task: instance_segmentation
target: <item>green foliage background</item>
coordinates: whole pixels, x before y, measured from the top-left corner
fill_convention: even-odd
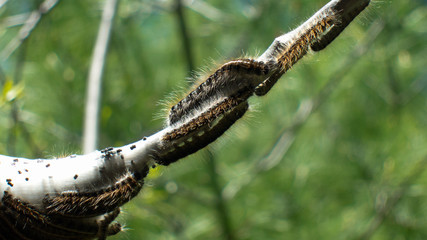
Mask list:
[[[427,176],[424,170],[427,164],[427,2],[420,0],[405,1],[373,1],[367,10],[336,40],[322,52],[306,57],[284,76],[266,97],[251,99],[253,110],[220,140],[210,146],[210,152],[202,151],[165,168],[161,167],[151,172],[143,192],[124,208],[119,222],[125,223],[128,230],[111,239],[427,239]],[[32,158],[80,153],[86,82],[102,9],[103,1],[62,0],[43,18],[22,45],[7,59],[1,59],[0,138],[0,153]],[[102,100],[100,148],[125,144],[161,129],[164,120],[155,116],[163,115],[161,101],[188,88],[189,69],[184,52],[174,0],[121,0],[116,16],[105,69]],[[218,62],[244,55],[253,56],[265,50],[275,37],[297,26],[323,5],[327,1],[301,0],[194,0],[184,10],[194,62],[197,69],[209,69]],[[18,20],[38,7],[42,1],[19,0],[7,2],[0,10],[0,50],[5,49],[9,41],[17,35],[22,24]],[[384,27],[361,58],[355,58],[353,53],[370,35],[370,28],[376,24]],[[284,141],[291,147],[279,155],[269,154],[282,134],[295,136]],[[321,104],[302,122],[295,118],[308,104]],[[317,96],[324,86],[330,86],[330,90],[320,102]],[[344,75],[338,72],[345,67]]]

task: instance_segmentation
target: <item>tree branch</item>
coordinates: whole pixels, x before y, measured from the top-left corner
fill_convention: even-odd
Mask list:
[[[112,29],[115,12],[117,8],[118,0],[106,0],[103,11],[103,13],[93,53],[92,61],[89,73],[86,98],[83,140],[83,152],[88,153],[96,150],[98,138],[99,124],[99,112],[101,97],[101,91],[103,70],[105,62],[111,30]]]
[[[369,0],[332,0],[298,28],[275,39],[271,46],[258,59],[239,59],[228,62],[221,66],[194,90],[171,108],[168,120],[164,129],[150,136],[133,143],[117,148],[112,147],[79,156],[73,155],[59,159],[29,159],[4,156],[0,155],[0,174],[3,180],[0,186],[0,224],[7,224],[14,226],[6,233],[0,231],[0,238],[11,231],[18,236],[34,239],[52,239],[65,235],[68,239],[95,238],[103,239],[121,231],[121,225],[113,221],[120,212],[119,207],[126,203],[138,194],[150,169],[158,164],[168,165],[205,147],[218,138],[243,116],[248,108],[248,99],[255,94],[259,96],[267,93],[278,79],[309,51],[323,49],[369,4]],[[89,92],[99,92],[103,66],[115,7],[115,0],[109,0],[105,6],[103,19],[94,52],[93,63],[89,77],[95,79],[94,83],[90,83]],[[99,93],[88,95],[88,102],[92,103],[93,107],[88,106],[87,112],[95,119],[99,103]],[[85,131],[92,131],[92,139],[96,139],[96,122],[85,126]],[[85,148],[85,152],[94,147],[94,140],[86,140],[92,144]]]
[[[18,35],[10,41],[0,54],[0,60],[4,61],[9,58],[10,55],[28,38],[32,31],[37,25],[43,15],[47,13],[57,4],[58,0],[46,0],[40,4],[39,8],[31,13],[19,31]],[[7,2],[5,1],[3,4]]]

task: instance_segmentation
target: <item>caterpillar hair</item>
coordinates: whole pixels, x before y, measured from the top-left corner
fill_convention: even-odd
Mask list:
[[[142,188],[149,170],[157,164],[168,165],[205,147],[222,135],[246,113],[249,107],[248,98],[255,95],[260,96],[265,95],[283,75],[309,51],[320,51],[330,44],[370,2],[369,0],[332,0],[299,27],[288,33],[278,37],[262,55],[255,59],[244,58],[230,61],[222,65],[194,89],[171,108],[164,129],[148,137],[144,137],[138,141],[118,148],[110,147],[84,155],[72,155],[60,158],[44,159],[33,159],[19,158],[0,155],[0,239],[104,239],[123,230],[121,225],[114,221],[120,213],[120,207],[136,196]]]

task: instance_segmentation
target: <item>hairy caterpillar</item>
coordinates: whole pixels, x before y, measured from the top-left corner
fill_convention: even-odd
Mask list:
[[[193,91],[171,108],[168,118],[168,125],[170,126],[175,124],[179,121],[185,121],[182,116],[187,116],[187,117],[195,115],[195,111],[202,111],[209,106],[218,102],[225,97],[234,95],[238,92],[245,88],[251,89],[258,85],[263,80],[267,77],[272,67],[268,64],[250,59],[238,59],[240,60],[231,61],[221,66]],[[271,62],[270,65],[274,65]]]
[[[121,225],[113,221],[120,213],[120,207],[137,195],[150,168],[158,164],[167,165],[199,150],[214,141],[244,115],[248,108],[248,98],[255,94],[259,96],[267,93],[279,78],[310,50],[319,51],[332,42],[359,13],[369,4],[369,0],[332,0],[308,20],[295,30],[276,38],[269,48],[257,59],[237,59],[224,64],[195,89],[170,109],[166,127],[153,135],[119,148],[108,148],[85,155],[74,155],[57,159],[31,159],[9,157],[0,155],[0,239],[89,239],[96,238],[103,239],[121,231]]]
[[[153,162],[151,155],[147,148],[151,148],[161,140],[154,135],[138,142],[119,148],[109,148],[86,155],[74,155],[60,159],[38,159],[34,160],[1,156],[0,173],[4,180],[0,185],[0,196],[1,202],[0,211],[1,221],[11,223],[18,222],[14,228],[0,232],[0,236],[8,236],[14,231],[13,235],[23,234],[31,239],[64,239],[64,235],[71,239],[91,239],[97,237],[101,239],[107,236],[120,231],[120,225],[116,223],[111,224],[118,214],[119,207],[135,196],[142,187],[144,178]]]
[[[107,236],[117,234],[121,229],[120,224],[116,223],[111,224],[121,211],[118,208],[110,213],[95,218],[83,219],[78,219],[49,216],[45,215],[39,212],[33,207],[17,198],[15,198],[6,191],[3,196],[2,201],[0,220],[0,237],[8,237],[4,239],[92,239],[96,237],[103,239]]]
[[[164,140],[163,149],[171,149],[168,151],[162,151],[157,156],[157,162],[164,165],[167,165],[200,149],[212,142],[226,131],[235,122],[242,117],[248,108],[247,100],[252,94],[256,86],[270,74],[271,64],[267,64],[250,59],[242,59],[229,62],[225,64],[218,69],[193,91],[171,108],[168,119],[168,123],[172,130],[165,135],[163,139]]]
[[[370,1],[363,0],[365,1],[341,1],[336,3],[332,8],[334,12],[340,12],[336,21],[329,31],[328,31],[310,45],[310,48],[314,51],[318,51],[322,50],[334,40],[350,23],[355,17],[367,7]]]
[[[363,11],[370,1],[368,0],[350,0],[348,1],[332,1],[327,4],[303,24],[294,30],[277,38],[271,45],[257,60],[260,61],[270,61],[279,63],[279,69],[256,88],[255,93],[259,96],[265,95],[274,85],[283,74],[287,71],[311,49],[315,51],[320,51],[335,39],[361,11]]]

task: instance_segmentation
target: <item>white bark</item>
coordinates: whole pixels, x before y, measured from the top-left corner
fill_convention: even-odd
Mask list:
[[[0,199],[10,196],[34,208],[42,214],[50,214],[46,200],[51,200],[56,197],[77,194],[79,199],[87,196],[78,194],[82,193],[97,197],[113,186],[122,186],[123,179],[130,176],[142,184],[148,169],[158,163],[167,165],[200,149],[216,139],[242,116],[247,108],[247,98],[252,96],[258,85],[272,78],[271,87],[283,73],[305,55],[311,45],[320,42],[323,49],[344,29],[351,20],[369,4],[369,0],[332,0],[308,20],[295,30],[276,38],[270,47],[256,60],[236,60],[223,65],[208,79],[186,97],[172,109],[168,125],[162,130],[153,135],[122,147],[112,148],[77,156],[70,156],[59,159],[37,159],[33,160],[0,155]],[[108,218],[103,214],[82,216],[77,215],[81,221],[95,219]],[[100,80],[102,69],[102,63],[93,74]],[[104,38],[103,43],[98,45],[105,51],[108,40]],[[116,208],[130,199],[125,199],[112,206]],[[96,107],[87,110],[88,115],[97,112]],[[103,52],[98,59],[101,63],[106,53]],[[96,125],[86,125],[86,128],[96,128]],[[120,198],[121,193],[109,196]],[[61,214],[60,210],[52,209],[57,214]],[[98,89],[100,84],[94,84]],[[114,203],[114,198],[108,200]],[[73,228],[67,225],[66,229]],[[109,34],[101,34],[105,37]]]
[[[104,6],[102,18],[94,50],[89,74],[86,98],[86,103],[83,140],[83,153],[89,153],[93,151],[97,148],[98,133],[99,127],[99,118],[101,95],[102,78],[110,35],[117,6],[117,0],[107,0]]]
[[[239,89],[232,91],[227,89],[219,95],[219,101],[208,98],[207,103],[200,103],[203,107],[197,111],[192,111],[183,116],[183,120],[176,123],[151,136],[125,146],[109,149],[110,153],[117,153],[107,157],[99,151],[83,155],[73,155],[59,159],[33,159],[18,158],[0,155],[0,175],[2,179],[0,187],[0,200],[3,196],[3,192],[6,191],[21,199],[41,208],[41,201],[48,194],[55,194],[67,191],[94,191],[99,188],[110,186],[129,172],[137,172],[155,163],[155,153],[167,142],[163,139],[172,131],[179,128],[204,112],[208,111],[211,106],[223,99],[234,93],[243,89],[242,84],[238,84]],[[344,2],[339,0],[333,0],[320,10],[307,21],[296,29],[275,39],[274,43],[257,59],[265,62],[276,61],[275,45],[282,44],[288,46],[308,32],[312,25],[325,16],[338,13],[331,10],[339,3]],[[263,79],[259,77],[254,77],[256,85],[260,83]],[[171,145],[168,149],[163,147],[162,151],[171,151],[176,147]],[[359,4],[363,1],[344,1]],[[236,76],[226,75],[231,81]],[[227,83],[221,82],[222,88],[226,88]],[[100,78],[100,71],[95,74]],[[101,34],[105,37],[109,34]],[[103,43],[107,43],[104,37]],[[99,169],[103,169],[102,175]]]

